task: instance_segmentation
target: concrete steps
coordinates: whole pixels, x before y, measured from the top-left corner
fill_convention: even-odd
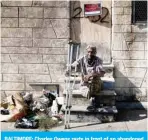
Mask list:
[[[71,108],[71,114],[70,121],[73,122],[97,122],[95,123],[110,122],[115,121],[118,111],[115,105],[115,99],[116,93],[112,90],[101,91],[99,95],[98,94],[100,104],[105,105],[97,109],[96,111],[92,112],[91,112],[87,110],[87,106],[89,106],[91,102],[91,100],[89,100],[82,96],[81,92],[78,90],[74,90],[72,94],[72,98],[71,103],[72,107]],[[63,113],[64,113],[66,109],[66,105],[65,104],[62,108]],[[67,93],[63,94],[66,95],[66,94]]]
[[[104,90],[100,91],[100,92],[98,96],[116,96],[116,94],[114,90]],[[79,90],[73,90],[72,93],[73,96],[79,96],[83,97],[81,91]],[[66,95],[67,94],[65,90],[64,89],[63,95]]]
[[[115,99],[116,93],[112,90],[103,90],[105,91],[101,91],[98,98],[99,99],[101,104],[111,105],[115,105]],[[72,101],[71,99],[72,103],[70,104],[75,105],[84,105],[86,106],[90,104],[91,100],[88,99],[82,96],[82,94],[80,90],[74,90],[72,94]],[[66,91],[62,94],[65,96],[66,96]],[[65,102],[66,104],[66,99]]]
[[[87,110],[87,106],[82,106],[84,105],[78,106],[80,105],[75,105],[71,107],[71,112],[86,112],[91,114],[92,113],[108,114],[117,114],[118,112],[115,106],[106,106],[98,108],[97,109],[95,112],[91,112]],[[65,111],[66,110],[66,106],[65,104],[62,108],[62,111]]]
[[[65,82],[70,82],[71,84],[72,85],[75,80],[75,84],[73,88],[72,95],[71,106],[72,104],[71,110],[70,121],[73,122],[94,122],[99,123],[106,122],[110,122],[114,121],[118,112],[115,105],[115,100],[116,94],[114,90],[110,89],[107,90],[103,89],[99,94],[97,97],[97,100],[99,100],[99,104],[102,106],[96,110],[92,112],[91,110],[91,112],[87,110],[87,106],[90,105],[91,100],[84,98],[82,92],[84,92],[80,90],[81,82],[81,73],[77,72],[77,73],[72,72],[70,77],[65,77]],[[106,73],[104,77],[101,77],[101,79],[103,83],[107,82],[110,84],[114,83],[115,81],[113,77],[113,72],[114,66],[112,65],[105,65],[103,66],[106,72]],[[62,111],[64,113],[66,109],[66,105],[63,104]],[[67,93],[66,90],[66,86],[63,94],[65,98]],[[65,99],[65,104],[66,104],[66,100]],[[104,89],[104,84],[103,87]]]
[[[108,106],[99,108],[96,111],[92,112],[91,112],[86,109],[88,107],[86,106],[82,106],[74,105],[76,106],[72,106],[71,109],[70,122],[97,122],[95,123],[110,122],[115,121],[116,117],[116,116],[118,112],[115,106],[109,107],[111,106],[106,107]],[[63,106],[62,109],[61,109],[63,113],[65,112],[66,108],[66,106]]]
[[[81,76],[74,76],[76,77],[72,76],[70,77],[65,77],[65,81],[68,80],[71,82],[76,81],[77,83],[81,82]],[[102,82],[103,81],[107,81],[114,82],[115,81],[113,77],[101,77]]]

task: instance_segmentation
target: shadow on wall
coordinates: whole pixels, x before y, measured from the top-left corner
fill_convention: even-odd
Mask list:
[[[137,110],[139,111],[133,110],[119,110],[119,112],[117,116],[116,121],[120,121],[120,122],[124,121],[122,122],[127,121],[133,121],[142,120],[147,118],[147,110]]]
[[[135,73],[134,71],[129,72],[128,76],[127,73],[123,65],[121,70],[121,66],[122,64],[119,60],[119,63],[114,63],[115,67],[114,69],[115,87],[115,91],[117,95],[116,98],[116,105],[119,111],[117,118],[117,121],[128,121],[133,120],[131,121],[141,120],[147,118],[147,109],[146,111],[147,105],[147,97],[145,97],[147,93],[147,92],[146,88],[141,88],[142,85],[144,81],[145,75],[146,77],[145,73],[142,78],[137,76],[134,77]],[[140,110],[141,111],[136,111],[136,109]],[[136,74],[140,75],[139,73]]]
[[[115,66],[114,72],[115,84],[115,90],[117,94],[117,101],[133,102],[139,101],[137,102],[141,101],[142,97],[142,91],[139,89],[143,80],[141,79],[143,78],[134,77],[130,78],[125,75]]]

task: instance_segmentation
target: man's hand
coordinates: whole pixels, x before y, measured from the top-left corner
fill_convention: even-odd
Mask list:
[[[103,77],[104,76],[104,72],[100,72],[102,73],[94,73],[86,75],[83,76],[83,81],[85,82],[87,82],[91,79],[89,78],[96,77],[96,76]]]
[[[85,75],[83,78],[84,82],[88,82],[91,77],[91,75]]]

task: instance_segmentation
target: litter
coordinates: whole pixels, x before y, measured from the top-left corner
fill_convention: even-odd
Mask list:
[[[9,114],[9,110],[3,108],[3,109],[0,110],[2,115],[8,115]]]
[[[33,94],[30,92],[25,92],[17,93],[14,95],[6,97],[6,98],[1,104],[1,109],[0,107],[1,115],[1,121],[10,122],[14,121],[15,123],[14,127],[18,128],[35,129],[41,126],[39,126],[39,124],[43,125],[41,127],[50,128],[58,124],[59,121],[60,123],[63,121],[62,117],[59,116],[59,107],[60,105],[58,103],[57,94],[54,93],[49,91],[43,90],[43,95],[39,96],[40,97],[33,98]],[[62,97],[61,102],[63,99]],[[61,104],[63,104],[62,101]],[[47,121],[50,120],[49,122]]]
[[[16,121],[14,126],[17,128],[28,128],[35,129],[39,127],[39,121],[37,120],[29,120],[25,118],[21,118],[23,119],[20,119]]]

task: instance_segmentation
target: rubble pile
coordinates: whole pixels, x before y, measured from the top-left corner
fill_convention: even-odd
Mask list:
[[[39,128],[44,129],[48,129],[54,126],[56,126],[63,123],[63,114],[60,114],[60,110],[62,106],[62,104],[58,100],[62,98],[57,96],[56,94],[52,92],[48,92],[44,90],[43,89],[43,93],[41,96],[33,98],[33,94],[30,92],[25,92],[17,93],[14,95],[8,96],[4,99],[1,102],[1,107],[0,109],[1,113],[0,115],[1,121],[6,122],[15,122],[15,125],[13,125],[17,128],[29,128],[34,129]]]

